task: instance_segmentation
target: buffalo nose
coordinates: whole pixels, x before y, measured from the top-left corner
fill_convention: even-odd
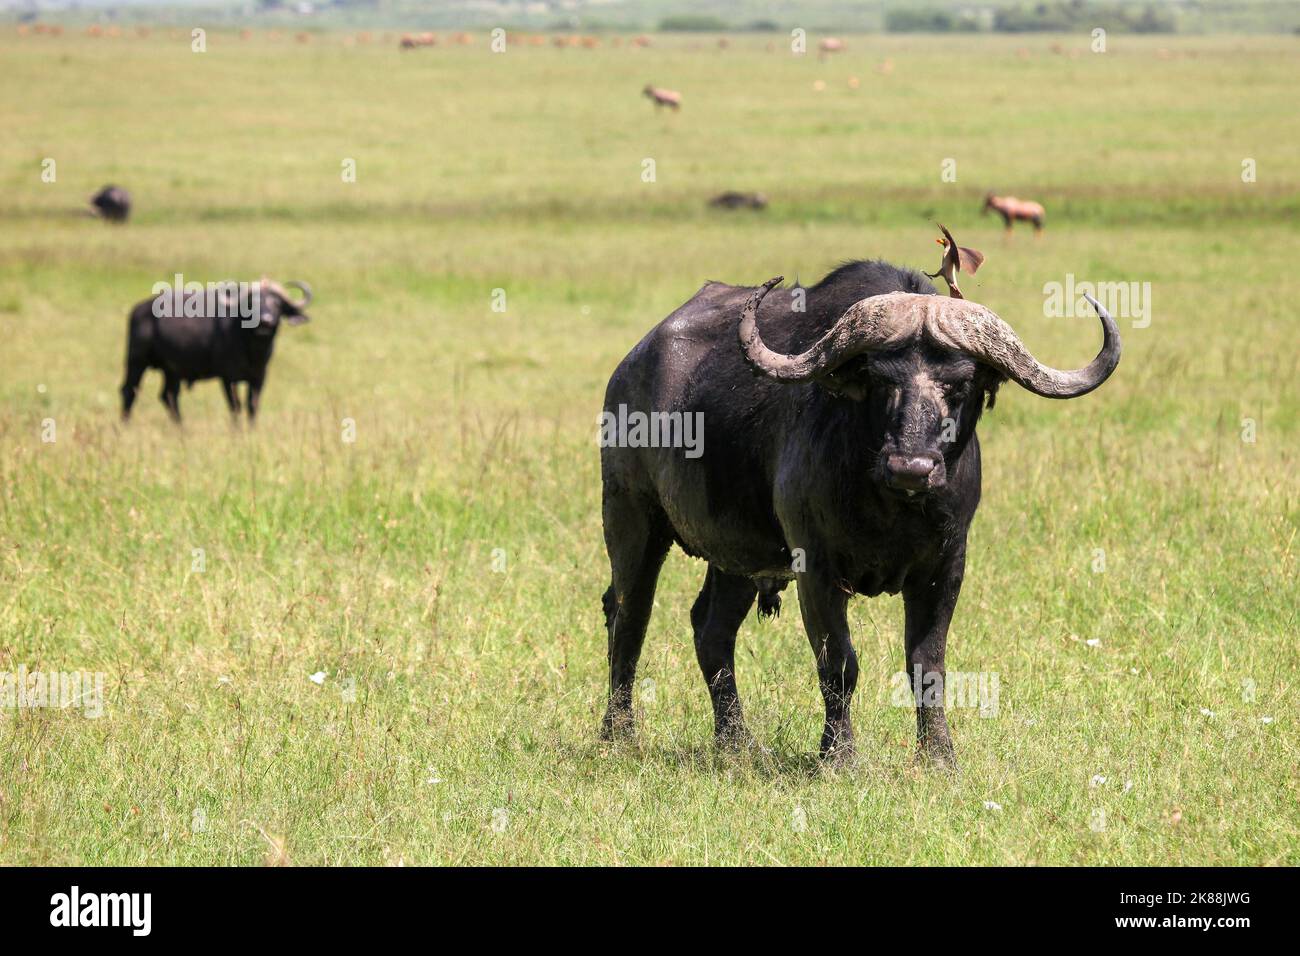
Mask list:
[[[930,476],[935,466],[934,460],[928,457],[889,455],[886,461],[889,484],[896,488],[907,490],[922,490],[927,488]]]

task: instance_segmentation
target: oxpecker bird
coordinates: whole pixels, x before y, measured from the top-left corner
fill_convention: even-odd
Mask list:
[[[964,297],[959,288],[956,273],[963,271],[973,275],[984,261],[984,255],[973,249],[958,246],[947,228],[942,223],[936,223],[943,234],[944,238],[935,240],[945,249],[939,270],[935,273],[926,275],[930,278],[942,277],[948,285],[951,297],[962,299]]]

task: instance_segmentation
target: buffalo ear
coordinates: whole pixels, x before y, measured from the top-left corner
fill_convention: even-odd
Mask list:
[[[870,390],[870,380],[865,357],[860,356],[845,363],[833,371],[818,377],[817,383],[833,394],[857,401],[865,400]]]
[[[985,408],[990,409],[994,408],[999,387],[1006,381],[1006,377],[1001,376],[990,375],[983,384],[985,395]]]
[[[310,317],[304,313],[292,313],[284,317],[287,324],[296,325],[306,323],[310,321]]]

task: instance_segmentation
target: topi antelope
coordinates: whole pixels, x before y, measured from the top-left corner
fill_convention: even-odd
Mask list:
[[[655,87],[648,84],[643,91],[643,95],[647,96],[655,105],[657,112],[660,107],[666,106],[675,111],[680,109],[681,101],[681,92]]]
[[[1042,205],[1036,202],[1028,201],[1009,196],[1003,197],[996,196],[993,192],[988,192],[981,211],[984,215],[991,209],[1000,215],[1004,222],[1006,232],[1010,234],[1014,221],[1027,221],[1033,223],[1036,234],[1040,233],[1044,225],[1045,211]]]

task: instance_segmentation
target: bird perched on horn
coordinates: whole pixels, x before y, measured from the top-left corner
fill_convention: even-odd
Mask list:
[[[925,274],[930,278],[942,277],[948,285],[951,298],[965,298],[958,286],[957,273],[963,271],[973,275],[983,263],[985,258],[982,253],[970,248],[958,246],[948,229],[942,223],[936,223],[943,234],[943,238],[935,240],[945,249],[938,272]]]

